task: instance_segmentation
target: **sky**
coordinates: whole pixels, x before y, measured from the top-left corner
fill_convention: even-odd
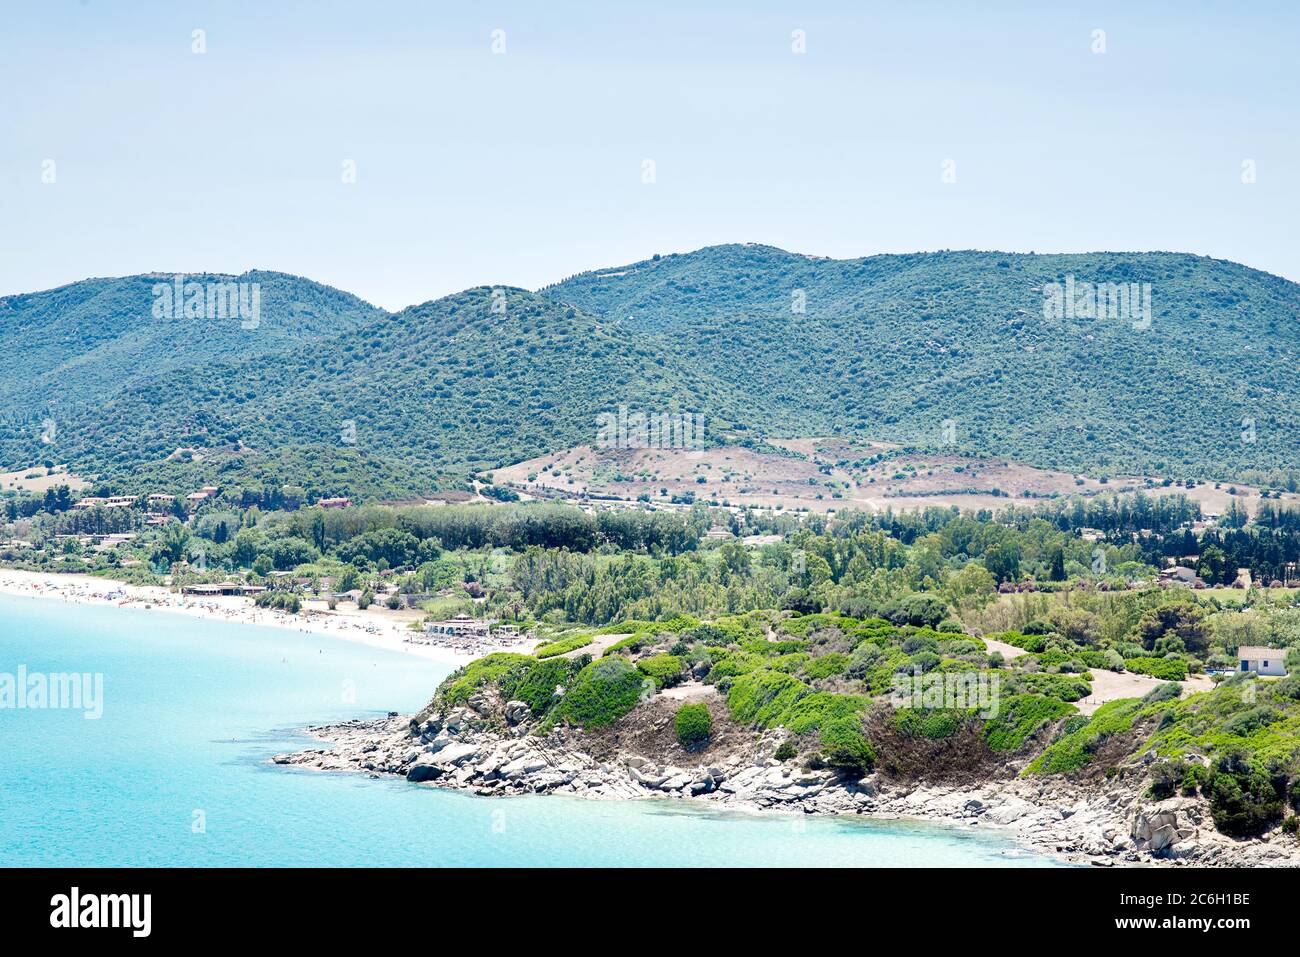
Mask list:
[[[0,295],[45,289],[88,277],[154,272],[241,272],[255,268],[297,273],[395,309],[479,285],[540,286],[578,272],[726,242],[759,242],[806,254],[840,257],[944,249],[1057,252],[1174,250],[1216,256],[1300,281],[1300,121],[1300,5],[1292,3],[834,3],[624,2],[588,3],[312,2],[0,1]]]

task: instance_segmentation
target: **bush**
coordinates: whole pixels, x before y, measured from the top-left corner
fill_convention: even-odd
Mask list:
[[[991,750],[1001,752],[1017,751],[1025,741],[1044,724],[1062,717],[1075,714],[1074,707],[1056,698],[1035,694],[1022,694],[1008,697],[1001,701],[996,716],[986,722],[984,730],[985,738]]]
[[[1187,664],[1183,659],[1175,658],[1151,657],[1133,657],[1125,660],[1124,664],[1128,671],[1139,674],[1143,674],[1158,678],[1164,681],[1180,682],[1186,679],[1187,673]]]
[[[686,663],[684,657],[668,654],[661,654],[637,661],[637,668],[643,673],[655,681],[657,687],[672,687],[682,682]]]
[[[1239,752],[1230,752],[1215,763],[1209,787],[1210,810],[1216,826],[1222,833],[1236,837],[1254,836],[1262,833],[1281,819],[1284,812],[1286,777],[1275,768],[1253,765],[1245,755]]]
[[[781,722],[788,710],[811,691],[808,685],[788,675],[766,669],[759,669],[736,677],[728,692],[728,705],[732,716],[737,722],[768,727]]]
[[[1151,784],[1149,788],[1149,795],[1156,800],[1163,800],[1173,796],[1187,778],[1187,768],[1182,761],[1161,761],[1151,765]]]
[[[933,627],[945,618],[948,609],[946,604],[934,595],[917,593],[908,595],[891,604],[885,611],[885,617],[894,624]]]
[[[702,703],[683,704],[676,712],[675,725],[678,742],[685,748],[692,750],[701,747],[708,741],[711,731],[711,716],[706,705]]]
[[[540,646],[535,652],[535,656],[539,658],[547,658],[565,654],[583,647],[593,642],[593,636],[589,634],[577,634]]]
[[[447,705],[452,706],[464,703],[478,687],[491,683],[500,683],[513,673],[517,675],[536,661],[530,655],[500,652],[472,661],[445,679],[435,694],[435,699]]]
[[[528,704],[533,714],[540,715],[546,711],[558,700],[555,693],[557,686],[564,686],[570,679],[570,662],[565,658],[551,658],[531,665],[512,689],[502,689],[510,698],[522,701]]]
[[[848,777],[860,777],[874,766],[876,754],[863,735],[860,717],[856,715],[830,719],[820,729],[823,762],[826,766],[837,770]]]
[[[1090,718],[1076,716],[1065,724],[1065,733],[1031,762],[1027,769],[1029,773],[1057,774],[1073,771],[1089,763],[1099,747],[1111,736],[1132,730],[1134,719],[1142,706],[1137,699],[1119,699],[1102,705]]]
[[[1014,680],[1015,689],[1019,692],[1040,694],[1067,702],[1074,702],[1091,695],[1091,685],[1084,678],[1053,674],[1037,673],[1018,674]]]
[[[849,657],[843,653],[833,652],[810,660],[804,668],[804,675],[810,679],[822,679],[842,674],[847,670],[849,663]]]
[[[951,708],[899,708],[894,715],[894,725],[900,731],[914,738],[920,737],[932,740],[943,740],[955,734],[962,727],[966,716],[964,711]]]
[[[964,633],[964,629],[960,622],[950,618],[945,618],[937,624],[936,630],[942,633]]]
[[[1165,682],[1154,687],[1143,696],[1142,701],[1144,706],[1177,699],[1181,693],[1181,686],[1173,682]]]
[[[788,761],[798,756],[798,750],[794,743],[787,739],[780,744],[774,753],[774,757],[779,761]]]
[[[585,666],[574,679],[563,700],[563,716],[574,723],[587,728],[601,727],[612,723],[633,709],[641,698],[644,678],[638,669],[621,657],[604,657]]]

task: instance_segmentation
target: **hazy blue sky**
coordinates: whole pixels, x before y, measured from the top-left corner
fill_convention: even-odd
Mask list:
[[[722,242],[751,241],[835,257],[948,248],[1052,251],[1179,250],[1227,258],[1299,280],[1300,17],[1289,3],[703,3],[187,2],[0,1],[0,294],[46,288],[93,275],[264,268],[302,274],[395,308],[479,284],[539,285],[579,271]],[[206,54],[191,53],[194,29],[206,30]],[[807,53],[791,52],[793,30],[805,30]],[[941,182],[941,163],[955,161],[956,183]],[[356,183],[342,183],[343,161],[356,161]],[[1256,162],[1257,183],[1241,183],[1246,159]],[[493,30],[505,31],[505,53],[492,52]],[[655,162],[656,182],[641,182],[645,159]],[[1091,52],[1097,29],[1105,30],[1105,54]],[[46,160],[54,160],[55,183],[41,182]]]

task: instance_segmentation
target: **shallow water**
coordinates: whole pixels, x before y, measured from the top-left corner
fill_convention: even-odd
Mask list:
[[[313,743],[295,729],[306,724],[417,709],[449,669],[429,660],[324,636],[149,611],[0,595],[0,674],[98,673],[103,675],[103,716],[94,721],[71,709],[0,709],[0,866],[47,865],[373,865],[536,865],[1043,866],[1052,862],[1023,852],[1001,836],[938,826],[815,816],[721,812],[676,801],[598,801],[556,796],[485,798],[389,780],[279,768],[267,762],[272,754]]]

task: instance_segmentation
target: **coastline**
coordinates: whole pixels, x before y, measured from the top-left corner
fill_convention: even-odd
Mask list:
[[[488,796],[559,794],[597,800],[682,800],[721,810],[789,814],[829,814],[875,821],[912,821],[958,829],[978,828],[1007,837],[1024,850],[1071,865],[1092,866],[1300,867],[1300,844],[1279,839],[1234,840],[1216,831],[1204,800],[1178,796],[1157,802],[1119,781],[1086,783],[1054,778],[1007,776],[972,783],[944,784],[892,779],[876,772],[859,781],[840,780],[830,771],[814,771],[774,759],[776,736],[763,736],[752,751],[693,768],[657,763],[633,752],[594,754],[583,735],[556,729],[542,738],[532,734],[527,717],[502,729],[472,705],[441,715],[416,715],[303,728],[324,746],[273,756],[272,764],[314,771],[364,773],[371,777],[401,777],[412,783]]]
[[[251,599],[235,596],[194,597],[181,595],[161,586],[141,586],[83,574],[44,573],[0,567],[0,594],[62,601],[77,604],[126,607],[205,619],[294,630],[304,633],[327,635],[388,651],[414,655],[456,668],[494,650],[519,650],[517,646],[488,647],[472,653],[431,644],[406,642],[409,622],[382,614],[357,611],[350,613],[311,608],[299,614],[256,606]]]

